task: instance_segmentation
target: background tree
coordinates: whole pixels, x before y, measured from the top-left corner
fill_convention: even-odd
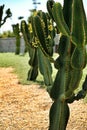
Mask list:
[[[12,15],[11,10],[10,12],[10,8],[7,9],[5,13],[6,16],[3,18],[3,13],[5,5],[1,5],[0,8],[0,28],[6,21],[8,17],[9,19]]]

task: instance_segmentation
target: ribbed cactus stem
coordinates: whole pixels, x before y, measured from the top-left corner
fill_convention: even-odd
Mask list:
[[[53,103],[51,108],[50,111],[50,123],[49,130],[66,130],[66,127],[68,120],[70,112],[69,113],[69,108],[66,102],[61,102],[59,99],[57,100]]]

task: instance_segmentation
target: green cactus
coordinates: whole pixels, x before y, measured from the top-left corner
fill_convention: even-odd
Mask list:
[[[52,68],[50,62],[46,56],[45,56],[40,48],[38,48],[38,45],[37,45],[39,41],[36,35],[36,32],[34,26],[34,22],[33,17],[32,15],[29,19],[29,24],[31,24],[31,31],[30,29],[24,20],[21,22],[21,26],[23,35],[25,40],[28,47],[29,57],[30,57],[29,64],[31,67],[28,73],[28,80],[35,80],[37,78],[38,74],[38,67],[40,71],[40,72],[43,76],[45,85],[47,86],[51,86],[52,84],[52,75],[51,77],[52,73]]]
[[[32,45],[32,38],[33,36],[32,31],[30,31],[28,26],[25,20],[22,20],[21,23],[21,30],[23,34],[24,39],[27,47],[27,50],[29,54],[30,59],[29,60],[29,64],[31,67],[29,71],[28,70],[28,75],[27,80],[31,80],[32,81],[36,80],[36,79],[38,75],[38,65],[37,52],[37,48],[36,47]],[[30,22],[29,24],[31,25]]]
[[[61,35],[60,41],[58,49],[59,56],[56,60],[54,64],[54,66],[58,69],[58,73],[57,74],[50,93],[50,97],[54,100],[54,102],[51,108],[50,113],[50,123],[49,130],[66,130],[66,127],[68,122],[69,116],[69,112],[68,108],[67,103],[71,103],[75,100],[80,100],[78,99],[84,98],[87,92],[87,88],[84,92],[83,88],[77,95],[74,94],[74,90],[78,88],[79,86],[80,81],[82,77],[83,68],[86,66],[86,53],[85,46],[87,38],[86,24],[86,18],[83,6],[83,4],[82,0],[64,0],[64,6],[62,7],[60,3],[56,2],[53,2],[53,0],[48,0],[47,3],[48,11],[51,15],[56,24],[59,31],[60,31]],[[87,80],[87,77],[86,79],[84,84],[86,84]]]
[[[52,86],[53,81],[52,78],[52,67],[49,60],[48,59],[44,54],[40,48],[38,48],[38,61],[40,73],[43,75],[45,85],[48,87]]]
[[[53,57],[52,59],[53,53],[54,39],[53,41],[55,34],[54,32],[54,35],[52,35],[54,31],[55,33],[55,30],[52,24],[53,23],[49,23],[52,21],[48,22],[47,19],[46,15],[45,17],[46,14],[42,12],[42,14],[43,15],[39,16],[38,15],[34,17],[34,22],[36,33],[37,36],[39,40],[38,44],[41,49],[46,56],[48,57],[51,62],[54,62]],[[51,27],[51,29],[48,28]],[[39,23],[39,27],[38,25]]]
[[[52,13],[52,9],[54,2],[55,4],[54,0],[50,0],[48,1],[47,2],[47,9],[50,17],[54,20],[54,18]]]
[[[17,23],[18,24],[13,24],[12,26],[14,34],[15,34],[16,40],[16,48],[15,53],[16,55],[20,54],[20,36],[19,32],[20,34],[19,24]]]
[[[38,47],[39,47],[38,51],[38,55],[39,67],[40,71],[44,78],[44,81],[47,86],[47,91],[50,91],[50,87],[52,86],[52,68],[51,66],[50,61],[53,62],[54,62],[54,59],[52,58],[53,54],[54,39],[55,33],[55,29],[53,25],[52,20],[49,18],[47,17],[49,17],[48,14],[41,11],[39,12],[38,12],[36,16],[33,17],[33,21],[35,29],[36,36],[38,40]],[[38,25],[39,23],[39,27]]]
[[[54,102],[51,107],[50,112],[50,119],[49,130],[66,130],[67,125],[69,117],[69,110],[68,103],[72,103],[74,100],[78,100],[85,97],[87,90],[86,81],[87,83],[87,76],[86,78],[81,91],[80,90],[76,96],[74,92],[79,86],[82,76],[84,67],[86,66],[86,51],[85,46],[87,42],[87,25],[85,13],[82,0],[64,0],[64,4],[62,8],[61,4],[52,0],[48,0],[47,2],[47,6],[48,12],[51,18],[52,26],[53,24],[53,20],[56,24],[57,28],[61,34],[60,43],[59,42],[58,52],[59,56],[55,61],[53,58],[53,39],[55,35],[52,34],[53,30],[50,31],[52,33],[49,33],[49,27],[48,28],[49,23],[45,14],[46,13],[39,12],[38,15],[33,18],[33,22],[35,29],[35,36],[38,38],[37,42],[39,46],[38,51],[39,49],[38,53],[41,57],[40,53],[43,53],[48,58],[50,62],[53,62],[55,67],[58,71],[54,82],[52,86],[49,91],[50,96],[54,101]],[[42,61],[40,61],[41,65],[42,67]],[[45,72],[46,76],[47,72]],[[43,60],[46,61],[46,59]],[[78,12],[77,10],[78,7]],[[42,68],[41,71],[43,70]]]
[[[54,43],[51,39],[50,41],[50,37],[48,37],[52,32],[50,31],[49,26],[51,24],[48,24],[47,15],[47,14],[41,11],[37,11],[37,15],[33,17],[32,21],[33,25],[33,30],[34,28],[33,32],[35,33],[36,41],[38,45],[37,54],[38,52],[38,61],[40,73],[43,75],[45,85],[47,86],[51,86],[52,84],[52,67],[49,60],[47,56],[48,56],[48,53],[47,55],[48,52],[50,56],[51,55],[53,54],[53,49],[52,47]],[[41,32],[43,36],[43,40],[42,41],[41,37],[37,37],[40,36],[40,35],[36,33],[40,33],[41,34]],[[38,28],[39,30],[38,25],[35,24],[39,24],[39,26],[41,30],[37,31],[36,32],[36,27],[37,25],[37,30]],[[39,43],[43,41],[44,40],[42,48],[40,45],[42,45]],[[47,43],[46,41],[46,46],[44,44],[45,40],[46,39]],[[47,54],[46,52],[45,54],[46,51],[44,51],[45,47],[47,51]],[[51,43],[50,48],[48,42]],[[44,46],[44,49],[43,48]]]

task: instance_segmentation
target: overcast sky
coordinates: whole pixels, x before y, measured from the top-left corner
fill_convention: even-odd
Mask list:
[[[24,19],[27,20],[28,16],[29,18],[30,12],[29,10],[36,8],[35,7],[32,3],[34,2],[31,0],[0,0],[0,5],[6,4],[5,5],[4,11],[5,10],[9,8],[11,9],[12,14],[12,18],[8,19],[6,23],[1,27],[0,32],[10,30],[12,29],[11,25],[14,24],[18,23],[19,22],[20,22],[18,19],[19,16],[24,16]],[[38,9],[41,10],[46,11],[46,4],[47,0],[38,0],[36,1],[42,3],[39,5],[37,5],[37,11]],[[86,13],[87,15],[87,0],[83,0],[84,6]],[[63,3],[63,0],[54,0],[62,3]]]

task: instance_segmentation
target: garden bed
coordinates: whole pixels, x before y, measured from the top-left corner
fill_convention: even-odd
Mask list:
[[[49,122],[49,110],[52,103],[52,101],[49,96],[45,89],[40,88],[40,86],[38,85],[21,85],[17,77],[18,76],[13,73],[13,68],[0,68],[0,130],[48,130]],[[70,104],[70,109],[71,113],[69,121],[67,128],[67,130],[87,130],[87,104],[86,104],[81,100],[82,101],[75,102],[72,104]]]

